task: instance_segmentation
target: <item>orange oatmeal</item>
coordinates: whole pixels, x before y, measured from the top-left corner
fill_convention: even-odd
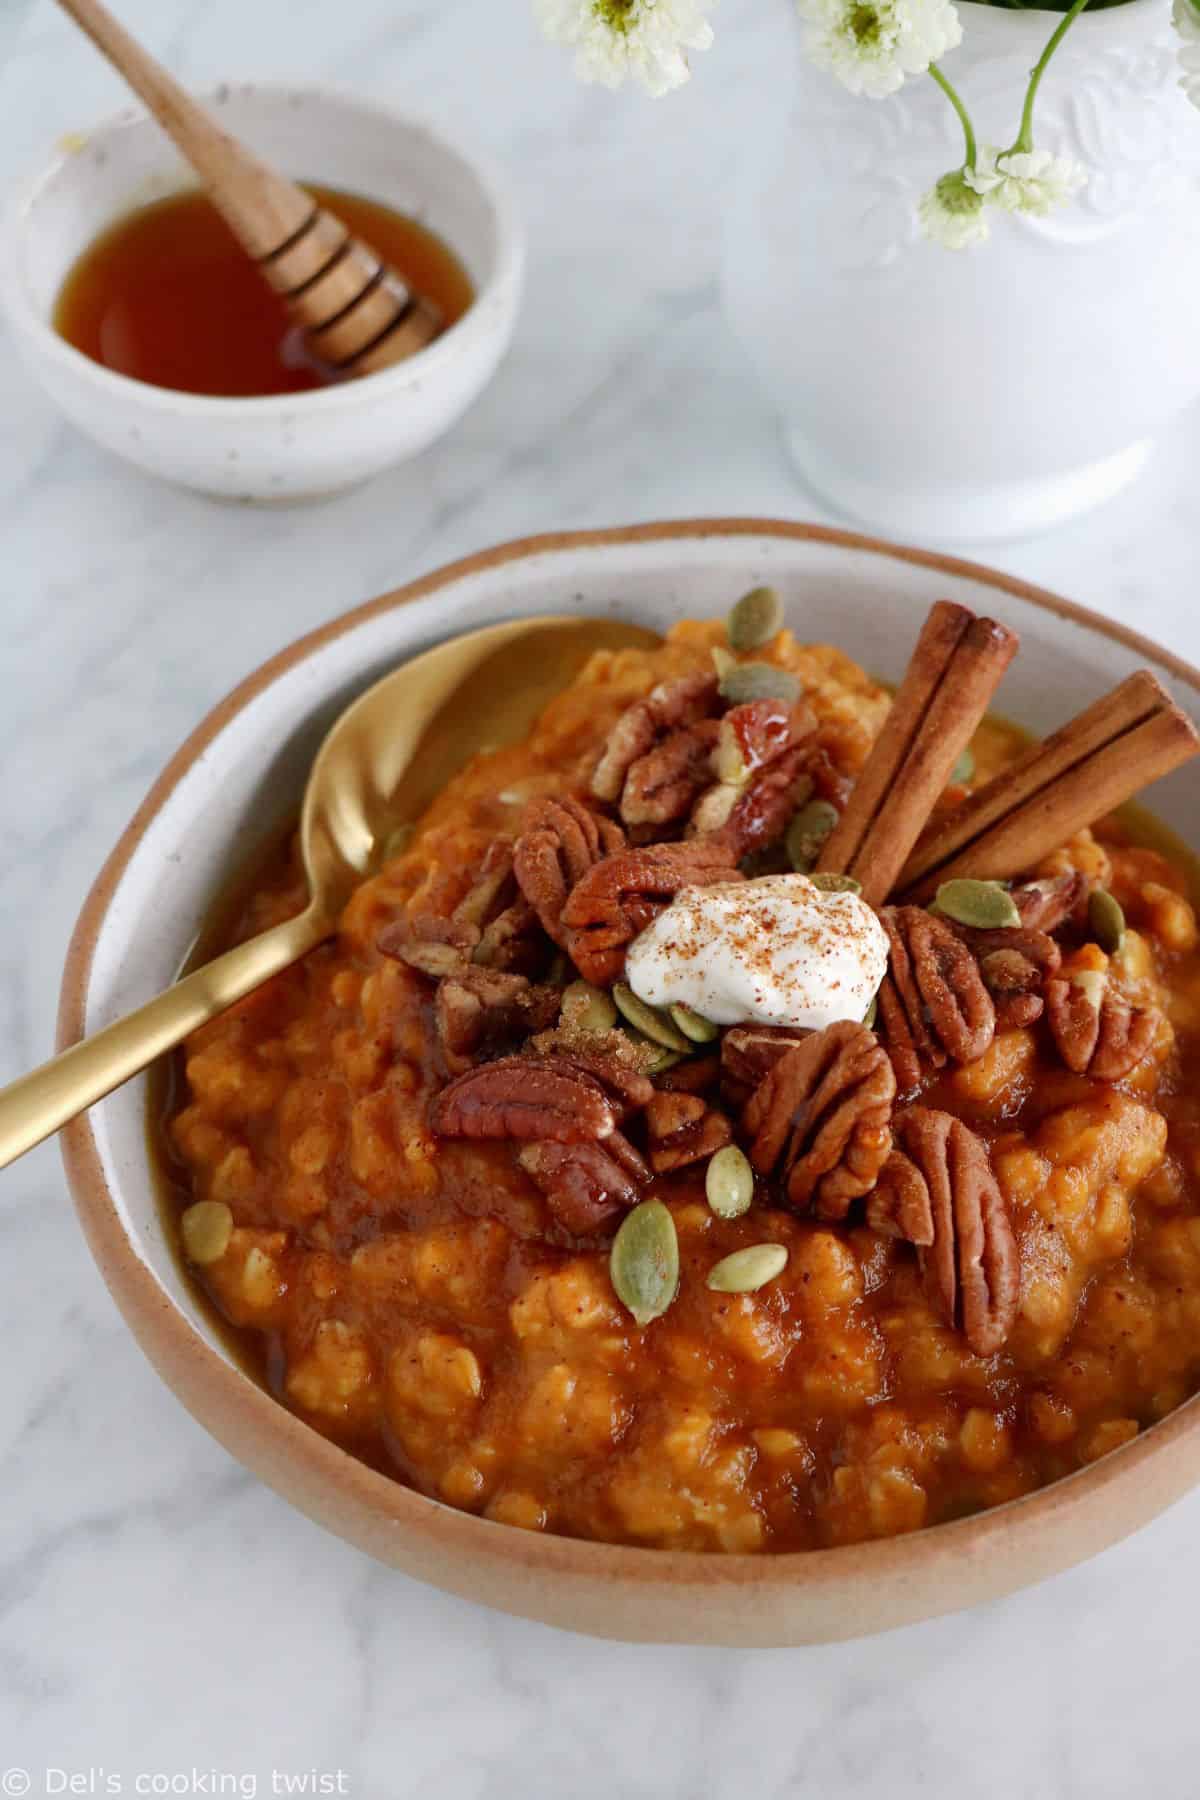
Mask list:
[[[873,1011],[818,1030],[763,1021],[729,1025],[640,1001],[623,983],[625,951],[682,888],[815,869],[889,713],[889,695],[838,649],[800,645],[783,629],[755,646],[752,676],[718,624],[681,623],[660,648],[598,654],[521,745],[475,756],[346,910],[337,937],[189,1040],[167,1136],[185,1257],[279,1399],[317,1430],[422,1492],[509,1525],[613,1542],[723,1552],[791,1551],[907,1532],[1015,1498],[1113,1450],[1186,1399],[1200,1371],[1200,962],[1186,870],[1108,817],[987,889],[1000,923],[876,901],[888,970]],[[1017,732],[985,718],[934,806],[935,823],[1024,751]],[[239,940],[302,909],[304,881],[290,849],[265,866],[228,937]],[[678,1249],[639,1325],[621,1286],[619,1259],[638,1233]]]

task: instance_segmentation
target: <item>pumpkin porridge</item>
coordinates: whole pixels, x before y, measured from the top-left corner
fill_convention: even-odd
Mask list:
[[[188,1041],[168,1133],[183,1255],[280,1400],[320,1432],[424,1493],[513,1526],[617,1542],[723,1552],[791,1551],[907,1532],[1017,1497],[1116,1449],[1186,1399],[1200,1373],[1200,958],[1185,868],[1131,839],[1110,809],[1194,748],[1192,731],[1149,676],[1134,677],[1038,750],[984,714],[1017,640],[959,607],[936,607],[894,701],[839,650],[795,642],[768,590],[755,590],[724,623],[680,623],[659,649],[603,653],[549,706],[526,743],[475,757],[347,908],[337,937]],[[229,941],[300,911],[306,898],[298,861],[284,850],[260,874]]]

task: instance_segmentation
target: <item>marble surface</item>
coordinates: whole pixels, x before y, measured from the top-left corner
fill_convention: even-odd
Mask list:
[[[1,1792],[283,1792],[271,1770],[328,1781],[296,1790],[473,1800],[575,1796],[957,1795],[961,1799],[1192,1794],[1197,1749],[1195,1566],[1200,1494],[1093,1564],[1003,1604],[871,1642],[803,1652],[740,1653],[609,1646],[491,1615],[372,1566],[262,1490],[184,1415],[123,1330],[74,1225],[55,1148],[43,1147],[2,1178],[0,1281],[6,1325],[0,1404],[0,1769]],[[719,44],[688,91],[663,104],[576,87],[558,53],[538,43],[522,0],[365,0],[335,9],[316,0],[123,0],[122,13],[185,79],[313,74],[416,106],[488,145],[507,164],[532,235],[528,300],[512,358],[483,402],[424,460],[327,506],[270,512],[218,506],[145,481],[75,436],[31,385],[0,334],[0,828],[0,1081],[50,1052],[60,962],[77,908],[99,862],[168,753],[234,680],[289,638],[366,596],[486,543],[540,528],[735,511],[821,517],[794,480],[718,315],[713,249],[724,173],[789,71],[784,7],[725,0]],[[1097,517],[990,558],[1200,656],[1194,580],[1200,416],[1175,430],[1141,484]],[[0,175],[9,183],[67,130],[120,103],[115,80],[46,0],[41,0],[0,74]]]

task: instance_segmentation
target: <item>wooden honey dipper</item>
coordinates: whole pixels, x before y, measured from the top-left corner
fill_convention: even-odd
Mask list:
[[[441,330],[442,317],[427,300],[413,293],[401,276],[306,192],[266,164],[236,140],[139,45],[98,0],[58,0],[142,100],[200,178],[211,199],[270,286],[284,299],[314,360],[340,377],[358,377],[384,369],[424,348]]]

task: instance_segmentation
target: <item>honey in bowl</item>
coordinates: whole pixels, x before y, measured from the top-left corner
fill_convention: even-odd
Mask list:
[[[190,189],[129,213],[101,234],[79,258],[65,279],[52,321],[66,341],[106,368],[156,386],[209,396],[246,397],[297,393],[328,385],[337,375],[315,363],[289,317],[285,303],[269,286],[204,193]],[[446,330],[462,316],[475,298],[469,276],[451,248],[424,224],[371,198],[309,185],[311,196],[371,247],[441,313]]]

